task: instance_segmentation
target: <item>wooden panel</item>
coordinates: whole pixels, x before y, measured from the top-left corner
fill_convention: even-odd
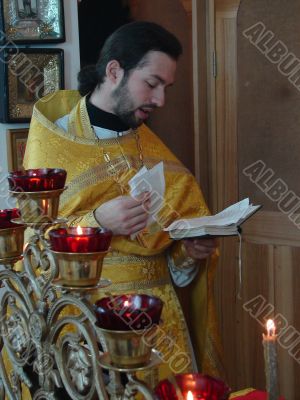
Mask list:
[[[197,0],[193,0],[192,4],[193,8],[192,31],[193,29],[193,72],[194,126],[194,139],[195,143],[194,147],[195,159],[195,175],[197,180],[200,184],[205,198],[209,201],[209,186],[208,163],[209,158],[208,149],[208,128],[207,105],[207,59],[206,54],[208,50],[206,44],[206,11],[207,13],[206,1],[198,2]]]
[[[243,225],[243,248],[242,267],[243,271],[242,300],[237,299],[238,283],[237,241],[232,238],[223,239],[221,245],[221,254],[216,283],[216,295],[220,327],[224,346],[225,365],[228,373],[228,383],[236,390],[249,386],[264,390],[265,386],[263,351],[261,340],[265,319],[272,316],[281,317],[294,330],[295,339],[287,349],[278,342],[279,379],[281,392],[287,400],[298,400],[300,388],[300,358],[297,353],[293,358],[288,352],[300,350],[300,309],[296,306],[300,300],[300,277],[298,272],[300,253],[300,229],[288,219],[288,215],[280,212],[277,203],[273,202],[273,211],[262,211]],[[215,208],[220,209],[230,202],[236,201],[238,197],[237,128],[237,104],[236,29],[236,12],[239,1],[229,0],[216,0],[216,42],[218,66],[218,73],[215,96],[216,102],[209,105],[210,120],[216,117],[216,129],[209,131],[214,155],[210,161],[214,185],[212,193],[215,198]],[[274,117],[264,113],[264,106],[268,110],[268,102],[261,103],[261,119],[257,118],[255,98],[248,105],[247,112],[243,118],[243,126],[247,125],[250,119],[267,125],[273,123]],[[267,14],[269,19],[274,19],[273,2],[259,0],[251,1],[242,1],[242,4],[248,3],[248,9],[245,15],[257,20],[257,15],[253,6],[266,7],[269,11],[272,3],[272,13]],[[248,146],[243,147],[244,154],[255,159],[257,152],[261,150],[256,143],[250,155]],[[284,166],[284,176],[289,178],[297,168],[292,171],[288,167],[291,162],[298,161],[296,156]],[[280,29],[294,29],[283,22],[282,16],[283,10],[281,6],[281,11],[276,13],[281,25]],[[247,302],[261,300],[262,309],[251,307]],[[264,81],[260,81],[255,89],[258,96],[263,92]],[[254,73],[252,57],[247,58],[250,75]],[[284,101],[278,101],[277,107],[283,112],[286,107]],[[298,135],[295,140],[286,143],[297,149]],[[271,152],[267,145],[268,158],[274,160]],[[294,121],[298,121],[299,114],[295,119],[295,113],[289,117]],[[263,131],[259,138],[266,140]],[[253,184],[248,194],[255,188]],[[288,9],[287,16],[292,12]]]
[[[265,165],[265,170],[270,169],[273,174],[268,181],[269,188],[276,179],[282,179],[285,185],[296,193],[300,193],[300,184],[298,172],[300,167],[299,157],[300,137],[300,101],[299,80],[295,85],[291,83],[292,76],[296,76],[300,64],[299,59],[292,63],[285,73],[280,72],[280,64],[288,53],[299,58],[300,50],[300,27],[299,23],[300,5],[300,0],[288,0],[288,7],[284,7],[284,2],[280,0],[265,1],[259,0],[243,0],[238,15],[238,76],[239,96],[238,100],[239,108],[238,122],[239,128],[238,138],[239,148],[239,187],[241,197],[251,196],[254,201],[264,205],[264,209],[270,211],[277,211],[277,204],[258,185],[254,185],[243,173],[243,169],[260,159]],[[258,32],[253,36],[253,28],[249,33],[249,29],[259,23]],[[282,52],[276,53],[278,43],[282,48]],[[269,40],[262,39],[266,34]],[[288,62],[281,65],[287,67]]]
[[[274,305],[276,310],[274,314],[281,313],[288,322],[289,325],[294,322],[294,302],[293,279],[294,274],[297,273],[296,268],[297,264],[293,265],[293,261],[297,261],[292,259],[292,248],[285,246],[275,247],[274,279],[275,289],[275,298]],[[281,392],[284,393],[287,399],[295,399],[295,378],[294,374],[295,364],[293,358],[289,356],[288,352],[280,346],[278,346],[279,383]]]
[[[226,312],[225,308],[221,326],[224,337],[225,351],[225,363],[228,369],[228,381],[232,387],[239,388],[247,386],[254,386],[263,390],[265,386],[263,351],[261,340],[261,336],[265,329],[264,324],[267,318],[271,317],[278,321],[282,319],[287,322],[284,328],[294,328],[295,334],[287,349],[278,343],[278,365],[280,390],[286,399],[297,399],[296,393],[299,388],[298,378],[300,371],[299,361],[295,360],[288,352],[299,340],[300,314],[296,305],[300,300],[299,290],[300,278],[298,278],[298,266],[300,254],[300,249],[284,246],[262,245],[245,241],[243,245],[242,267],[243,271],[242,288],[242,299],[238,300],[236,296],[238,287],[237,272],[237,262],[235,266],[235,273],[227,268],[228,264],[224,264],[226,270],[222,272],[225,279],[225,274],[231,272],[231,277],[235,276],[236,288],[232,285],[227,287],[229,294],[223,295],[223,305],[231,304],[231,310]],[[253,299],[259,299],[260,306],[254,305]],[[224,255],[232,257],[227,251]]]
[[[240,0],[217,0],[215,1],[216,5],[216,9],[217,13],[221,13],[225,16],[236,17],[238,9],[240,4]]]
[[[288,215],[278,212],[259,212],[243,224],[243,238],[248,241],[259,243],[266,243],[279,245],[300,246],[300,228],[289,220]]]
[[[216,45],[215,49],[216,55],[217,73],[215,91],[212,95],[213,101],[209,110],[212,114],[211,121],[215,118],[215,126],[212,122],[209,138],[211,147],[211,161],[210,165],[212,173],[211,181],[213,212],[221,210],[226,206],[237,201],[237,150],[236,139],[237,135],[236,120],[236,19],[237,9],[231,1],[218,1],[215,6],[215,37]],[[239,310],[241,304],[237,302],[238,282],[237,259],[237,243],[236,239],[227,238],[222,240],[221,253],[215,288],[216,298],[220,328],[224,349],[224,362],[228,377],[228,383],[234,389],[241,388],[238,384],[242,380],[238,377],[243,374],[243,369],[239,363],[240,357],[240,341],[241,337]]]
[[[206,50],[207,58],[207,114],[208,112],[207,121],[207,125],[208,133],[207,131],[208,140],[207,145],[209,166],[208,164],[209,173],[208,178],[209,190],[208,203],[212,213],[216,208],[216,199],[215,195],[216,189],[215,181],[216,177],[217,163],[215,147],[216,129],[216,85],[214,73],[215,45],[215,4],[214,0],[206,0],[206,19],[207,27],[206,32],[207,52]],[[192,0],[195,2],[198,0]]]
[[[244,243],[243,249],[242,266],[243,271],[242,278],[242,300],[237,300],[236,305],[237,323],[235,328],[237,336],[236,348],[237,354],[237,362],[235,366],[231,364],[230,367],[231,373],[237,372],[236,377],[236,388],[249,387],[255,387],[259,389],[265,389],[264,363],[263,361],[262,334],[264,329],[260,322],[264,319],[262,315],[256,315],[256,310],[253,305],[245,306],[252,300],[258,297],[264,299],[266,303],[272,303],[274,298],[274,290],[272,286],[274,254],[273,246],[248,243]]]
[[[181,0],[181,2],[188,16],[191,17],[192,15],[192,0]]]
[[[188,16],[180,0],[134,0],[134,18],[137,20],[143,20],[155,22],[163,26],[175,34],[181,42],[183,47],[183,54],[178,63],[175,85],[168,89],[167,93],[165,106],[152,114],[147,123],[175,154],[193,173],[194,171],[194,143],[193,120],[193,103],[192,60],[192,21]]]
[[[237,346],[238,333],[236,327],[238,323],[237,316],[235,312],[237,297],[237,259],[238,251],[237,240],[234,238],[228,238],[225,240],[220,240],[220,254],[221,254],[216,275],[215,290],[215,297],[217,309],[219,327],[224,350],[224,360],[223,364],[225,367],[228,383],[231,387],[236,388],[236,382],[237,378],[235,372],[235,366],[237,366]]]
[[[215,185],[216,185],[215,194],[217,211],[237,201],[237,127],[236,123],[237,119],[236,88],[236,13],[230,13],[229,17],[227,12],[222,12],[216,11],[216,40],[217,70],[216,91],[217,95],[216,110],[216,117],[217,135],[214,140],[216,153],[217,165]]]
[[[245,303],[261,295],[268,302],[274,302],[273,275],[274,252],[273,246],[256,244],[244,242],[242,258],[242,276],[241,299],[238,298],[239,288],[238,255],[238,243],[236,239],[226,238],[221,249],[221,258],[218,273],[218,282],[216,294],[219,305],[219,322],[224,348],[224,363],[226,367],[228,384],[236,390],[246,387],[264,388],[264,375],[263,352],[261,340],[264,329],[256,318],[250,315],[243,307]]]
[[[298,306],[300,303],[300,276],[299,272],[300,248],[293,248],[291,256],[292,272],[287,271],[288,276],[292,275],[292,279],[289,285],[282,289],[281,283],[278,278],[278,293],[279,291],[284,298],[286,293],[290,300],[289,293],[290,291],[292,294],[292,298],[290,301],[289,306],[293,311],[293,315],[289,321],[289,325],[295,328],[299,339],[300,333],[300,307]],[[293,359],[293,364],[294,396],[286,397],[287,399],[291,398],[295,398],[299,397],[300,389],[300,358],[298,352],[297,358],[292,356],[291,354],[295,354],[296,350],[299,350],[300,345],[298,340],[298,344],[294,345],[294,348],[290,355],[288,353],[293,345],[290,343],[289,349],[285,351],[288,356]],[[281,266],[282,276],[285,276],[285,270],[286,264],[284,258]],[[284,366],[279,365],[281,373],[287,375],[288,370],[284,370]],[[283,386],[284,394],[286,390],[289,394],[288,382]],[[285,278],[280,279],[283,281]],[[292,341],[295,343],[295,340]]]

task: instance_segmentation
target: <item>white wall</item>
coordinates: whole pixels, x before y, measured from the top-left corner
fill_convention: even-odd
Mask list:
[[[78,25],[77,6],[77,0],[64,0],[65,23],[66,37],[66,41],[63,43],[43,45],[35,45],[29,47],[49,47],[51,48],[56,47],[64,50],[65,74],[65,89],[77,89],[77,74],[80,68],[79,45]],[[10,208],[12,204],[8,202],[7,187],[6,176],[8,171],[7,156],[8,149],[7,148],[7,135],[6,133],[7,129],[14,129],[28,126],[30,124],[0,124],[0,208]]]

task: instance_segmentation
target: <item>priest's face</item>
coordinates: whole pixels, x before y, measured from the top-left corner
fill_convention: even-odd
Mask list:
[[[155,51],[150,51],[143,59],[136,68],[123,77],[117,88],[112,92],[113,106],[113,113],[117,115],[123,122],[132,128],[138,127],[147,119],[149,115],[155,108],[164,106],[166,89],[173,84],[176,70],[176,61],[171,58],[163,52]]]

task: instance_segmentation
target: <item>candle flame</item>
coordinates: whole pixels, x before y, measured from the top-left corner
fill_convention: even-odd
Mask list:
[[[82,235],[83,233],[83,231],[81,227],[79,226],[77,226],[77,233],[78,235]]]
[[[125,300],[124,303],[124,307],[128,307],[129,305],[129,304],[128,300]]]
[[[194,400],[194,397],[191,391],[188,391],[187,396],[187,400]]]
[[[267,329],[268,336],[272,336],[275,335],[275,325],[273,320],[272,319],[268,319],[270,320],[267,320],[267,325],[266,323]]]

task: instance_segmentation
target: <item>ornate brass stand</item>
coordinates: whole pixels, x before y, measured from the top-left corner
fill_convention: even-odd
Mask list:
[[[137,379],[135,374],[138,370],[155,367],[160,361],[155,350],[149,363],[139,368],[119,369],[110,363],[106,343],[100,330],[96,328],[96,317],[92,306],[88,299],[89,294],[98,288],[107,286],[110,282],[103,279],[93,286],[85,287],[74,287],[66,286],[64,281],[55,283],[58,273],[58,263],[45,238],[45,232],[50,225],[65,222],[60,220],[52,222],[40,223],[16,221],[31,227],[34,231],[23,253],[19,252],[12,254],[8,251],[0,256],[0,281],[2,285],[0,299],[0,399],[21,400],[24,387],[30,389],[33,400],[58,400],[64,398],[56,393],[60,389],[65,390],[72,399],[81,400],[102,399],[129,400],[134,399],[137,392],[142,393],[147,400],[154,399],[153,393],[145,384]],[[128,382],[124,387],[121,383],[120,372],[127,373]],[[18,260],[23,257],[23,266],[19,266]],[[109,376],[103,372],[103,368],[109,369]]]

